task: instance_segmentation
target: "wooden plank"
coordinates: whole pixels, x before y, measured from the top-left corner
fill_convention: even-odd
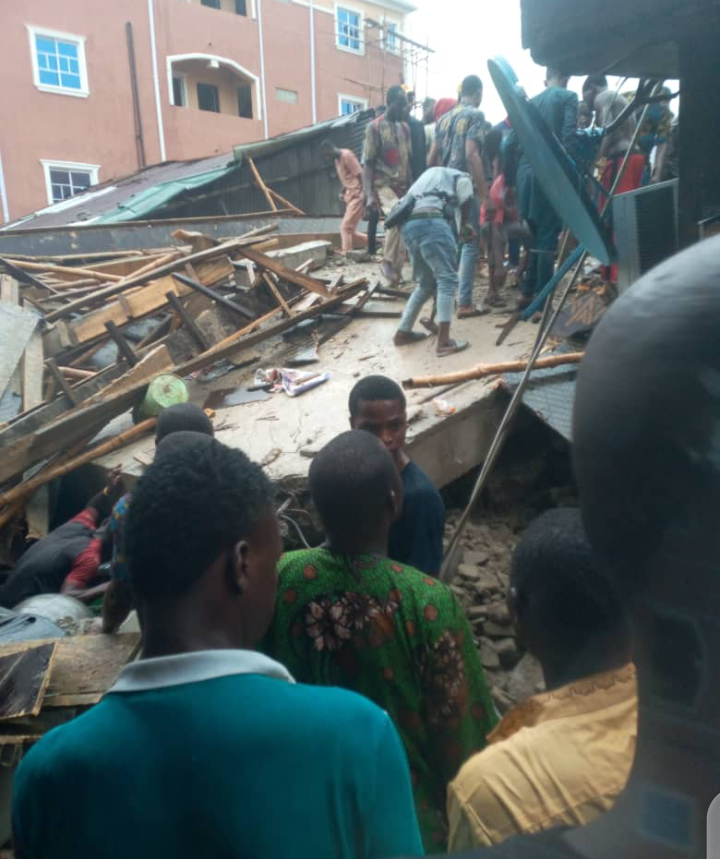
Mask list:
[[[142,435],[154,429],[158,419],[154,417],[148,419],[78,455],[58,465],[46,470],[0,494],[0,505],[4,506],[13,505],[16,501],[25,499],[30,496],[40,487],[90,462],[119,450],[134,441]]]
[[[167,302],[166,294],[169,290],[178,293],[178,287],[171,275],[152,281],[143,288],[128,294],[122,298],[88,314],[76,322],[67,323],[70,335],[78,344],[90,341],[97,337],[106,335],[105,325],[110,322],[120,325],[149,314],[164,306]],[[186,289],[179,294],[185,294],[190,291]]]
[[[73,301],[64,307],[47,315],[47,321],[58,319],[85,306],[90,302],[103,300],[143,284],[146,280],[150,279],[148,275],[130,276],[130,277],[103,289]],[[194,254],[177,259],[157,269],[153,273],[156,278],[170,274],[188,262],[194,263],[203,262],[223,255],[243,247],[247,242],[256,243],[258,239],[254,237],[243,241],[242,237]]]
[[[0,302],[0,396],[3,394],[18,365],[26,347],[31,338],[40,318],[36,313],[32,313],[8,302]]]
[[[46,361],[46,365],[58,384],[63,393],[67,398],[71,405],[76,406],[80,404],[81,400],[67,381],[52,357]]]
[[[19,287],[18,281],[10,275],[4,274],[0,274],[0,301],[8,302],[17,305],[20,303]]]
[[[272,210],[277,212],[277,206],[268,188],[262,178],[252,158],[248,156],[246,159],[250,167],[251,172],[256,183],[266,198]]]
[[[292,316],[293,312],[280,292],[275,282],[271,273],[265,271],[263,273],[263,277],[266,283],[277,300],[288,316]]]
[[[78,267],[72,267],[60,266],[44,263],[40,263],[28,262],[24,260],[17,260],[10,258],[5,261],[25,271],[37,272],[41,273],[45,272],[94,279],[100,282],[107,281],[119,281],[123,278],[118,275],[102,273],[89,269]]]
[[[43,393],[42,389],[44,368],[44,362],[43,339],[40,331],[36,329],[33,333],[25,349],[23,357],[22,377],[23,399],[23,411],[29,410],[43,402]]]
[[[278,261],[252,248],[246,247],[241,249],[240,253],[258,265],[273,272],[281,278],[302,288],[320,295],[325,298],[329,298],[331,294],[323,284],[318,280],[287,267]]]
[[[244,332],[239,332],[219,344],[209,351],[177,367],[176,372],[181,376],[210,365],[221,359],[257,345],[265,340],[282,333],[297,324],[338,306],[367,285],[367,280],[363,278],[350,284],[326,301],[302,313],[296,313],[293,317],[281,321],[262,331],[240,338]],[[279,308],[271,313],[279,312]],[[249,327],[254,328],[256,323]]]
[[[105,327],[118,349],[118,358],[124,359],[130,367],[134,367],[139,362],[131,346],[127,340],[114,322],[108,321],[105,325]]]
[[[293,204],[273,189],[269,188],[268,189],[273,198],[277,199],[280,204],[288,208],[296,214],[303,217],[306,213]]]
[[[86,400],[85,405],[89,405],[111,399],[134,389],[139,385],[147,383],[173,366],[172,358],[166,346],[162,345],[154,349],[146,355],[131,369]]]
[[[226,298],[210,289],[195,279],[175,272],[172,276],[185,286],[198,291],[233,313],[241,316],[247,320],[254,320],[256,314],[245,307],[232,300]]]
[[[191,316],[187,313],[180,300],[173,291],[169,291],[166,296],[168,301],[180,318],[189,333],[199,347],[201,351],[206,351],[211,347]]]
[[[140,633],[125,633],[117,635],[95,635],[73,636],[50,641],[55,645],[55,656],[45,697],[45,704],[50,705],[53,698],[70,695],[93,695],[101,697],[115,682],[121,670],[138,652],[141,641]],[[0,656],[14,653],[47,643],[45,639],[0,646]]]
[[[18,651],[0,655],[0,721],[29,716],[35,716],[40,712],[49,682],[57,645],[55,641],[47,641]]]

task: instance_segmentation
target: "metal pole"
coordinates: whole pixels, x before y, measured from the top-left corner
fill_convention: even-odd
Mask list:
[[[140,108],[136,64],[132,23],[128,21],[126,24],[126,35],[131,85],[137,154],[139,167],[144,168],[146,164],[143,129]]]
[[[486,485],[498,456],[509,433],[510,424],[518,410],[528,384],[534,365],[561,310],[582,269],[588,254],[586,249],[582,254],[570,280],[563,292],[549,322],[551,296],[546,300],[543,316],[530,359],[519,384],[514,393],[493,439],[468,503],[459,521],[455,532],[446,551],[440,573],[440,580],[446,582],[451,578],[457,567],[460,540],[473,509]],[[610,205],[632,154],[649,107],[646,105],[635,129],[632,140],[619,169],[608,196],[606,207]],[[662,81],[657,84],[653,94],[659,92],[662,86]]]

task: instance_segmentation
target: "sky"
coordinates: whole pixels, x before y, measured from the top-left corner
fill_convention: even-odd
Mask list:
[[[487,71],[487,59],[497,54],[503,55],[513,68],[529,96],[533,96],[543,89],[544,69],[533,62],[529,52],[522,49],[521,31],[520,0],[502,0],[492,3],[481,0],[412,0],[419,9],[408,17],[408,35],[413,39],[434,49],[435,53],[430,55],[428,72],[423,68],[418,68],[416,82],[418,97],[431,96],[435,98],[456,96],[459,83],[467,74],[479,74],[485,85],[482,108],[488,120],[495,123],[503,119],[505,112]],[[581,94],[582,78],[572,78],[569,88]]]

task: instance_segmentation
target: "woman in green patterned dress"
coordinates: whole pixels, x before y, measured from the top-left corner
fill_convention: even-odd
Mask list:
[[[402,487],[390,454],[379,440],[367,432],[354,431],[341,434],[318,454],[310,469],[310,491],[328,535],[327,547],[285,554],[280,563],[277,608],[262,649],[284,664],[299,682],[341,686],[367,696],[387,711],[397,727],[408,754],[420,826],[428,853],[444,848],[446,836],[446,787],[464,761],[483,748],[496,717],[467,619],[451,591],[436,580],[387,558],[388,531],[402,508]]]

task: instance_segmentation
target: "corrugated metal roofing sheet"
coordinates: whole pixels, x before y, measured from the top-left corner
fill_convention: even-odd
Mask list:
[[[523,403],[541,419],[567,440],[572,442],[572,419],[576,382],[577,367],[560,366],[555,368],[535,370],[531,376],[528,386],[523,397]],[[508,373],[501,378],[500,385],[510,393],[514,392],[522,379],[523,373]]]

